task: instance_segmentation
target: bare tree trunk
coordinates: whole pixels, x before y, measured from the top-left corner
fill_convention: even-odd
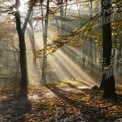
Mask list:
[[[115,83],[113,71],[113,64],[111,63],[111,59],[112,43],[112,35],[111,22],[107,22],[109,23],[103,23],[103,27],[102,25],[103,29],[103,62],[102,67],[103,73],[102,77],[101,88],[103,88],[104,92],[103,97],[109,98],[114,97],[116,96],[115,89]],[[105,19],[110,17],[111,13],[110,11],[109,12],[105,10],[111,10],[110,9],[111,7],[111,0],[103,0],[101,1],[102,9],[102,20],[104,21]],[[105,4],[106,3],[108,4]]]
[[[35,47],[36,49],[35,44],[34,30],[32,23],[32,21],[29,21],[30,28],[29,33],[29,35],[32,47],[33,57],[33,62],[34,68],[36,65],[36,51]]]
[[[27,71],[27,65],[26,56],[26,52],[25,37],[25,31],[27,26],[27,22],[28,23],[32,8],[31,6],[28,12],[27,17],[28,18],[26,18],[22,29],[21,25],[20,12],[19,13],[20,2],[21,1],[17,0],[15,2],[16,11],[15,13],[16,25],[16,29],[18,33],[19,38],[19,42],[20,56],[20,62],[21,76],[20,87],[22,91],[27,91],[28,78]]]
[[[82,54],[83,55],[82,60],[82,68],[86,68],[85,61],[86,63],[86,47],[85,49],[86,45],[86,41],[83,41],[83,45]]]
[[[47,44],[48,28],[48,24],[49,10],[49,0],[47,0],[47,6],[45,19],[45,23],[44,24],[42,19],[43,34],[43,46],[45,47]],[[45,85],[46,83],[46,72],[47,62],[46,49],[43,51],[43,55],[42,68],[42,80],[41,81],[42,85]]]
[[[60,10],[61,22],[61,27],[60,34],[63,35],[64,33],[64,29],[65,29],[63,20],[64,18],[64,4],[63,0],[61,0]]]
[[[20,88],[23,90],[27,90],[27,81],[28,83],[27,78],[27,70],[26,57],[26,53],[25,40],[23,30],[22,31],[21,27],[20,12],[18,11],[17,10],[15,14],[16,22],[16,27],[18,34],[19,38],[19,42],[20,56],[20,61],[21,75]]]
[[[93,7],[92,4],[92,0],[89,0],[90,8],[90,16],[92,19],[93,14],[92,16],[92,11]]]
[[[119,62],[122,56],[122,42],[120,42],[119,49],[118,50],[117,61],[116,65],[117,69],[117,72],[120,72],[121,70],[122,69],[118,69],[122,66],[120,64],[122,63]]]

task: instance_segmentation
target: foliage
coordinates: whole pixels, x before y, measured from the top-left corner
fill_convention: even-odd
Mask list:
[[[101,15],[102,14],[98,13],[97,14],[93,16],[93,17],[88,20],[84,20],[87,22],[82,23],[80,27],[76,28],[69,34],[61,36],[56,37],[51,44],[47,44],[47,46],[42,49],[37,51],[36,55],[38,56],[36,57],[41,57],[41,53],[46,50],[48,56],[48,54],[52,54],[56,51],[61,47],[65,45],[68,46],[70,46],[76,48],[80,48],[84,46],[82,45],[81,45],[80,41],[87,40],[90,38],[91,38],[95,41],[97,42],[96,45],[96,47],[100,47],[102,46],[101,41],[102,43],[102,39],[101,24],[102,24]],[[114,23],[114,21],[112,22],[113,32],[112,37],[113,35],[113,39],[114,41],[116,37],[119,40],[121,40],[121,20],[116,21],[116,19]],[[114,17],[115,19],[116,17],[116,13],[117,15],[118,11],[114,11],[114,13],[112,13]],[[60,17],[58,17],[58,19],[63,19]],[[119,8],[117,5],[118,9],[120,8],[121,10],[120,6]],[[116,27],[118,29],[115,29],[115,25]],[[121,11],[119,11],[120,13],[121,15]],[[65,18],[67,21],[69,20]],[[118,28],[117,26],[118,24]],[[63,20],[64,22],[64,19]]]

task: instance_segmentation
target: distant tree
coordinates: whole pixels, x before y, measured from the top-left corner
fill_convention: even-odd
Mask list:
[[[32,12],[29,22],[30,23],[28,23],[30,28],[28,28],[29,38],[32,46],[33,58],[33,63],[35,67],[36,65],[36,54],[35,56],[36,50],[35,39],[34,28],[32,19],[33,13],[34,12]]]
[[[48,30],[48,25],[49,11],[49,2],[50,4],[49,0],[47,0],[46,9],[45,17],[45,21],[42,20],[43,35],[43,46],[45,47],[47,44]],[[42,66],[42,75],[41,84],[45,85],[46,83],[46,73],[47,61],[46,48],[45,49],[43,52]],[[41,5],[42,7],[42,2]],[[42,11],[43,12],[43,8]],[[43,17],[43,13],[42,14]]]

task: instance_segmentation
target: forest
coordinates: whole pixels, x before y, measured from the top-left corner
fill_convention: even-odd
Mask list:
[[[0,0],[0,122],[122,122],[122,48],[122,0]]]

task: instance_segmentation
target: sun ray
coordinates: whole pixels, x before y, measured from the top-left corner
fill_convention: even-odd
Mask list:
[[[69,57],[69,56],[64,53],[65,51],[61,51],[64,49],[61,50],[61,49],[57,51],[54,57],[53,55],[52,58],[55,57],[55,61],[50,63],[52,64],[51,65],[56,68],[56,73],[57,77],[61,80],[64,79],[75,80],[81,82],[85,85],[87,86],[91,86],[97,83],[92,79],[92,77],[85,72],[84,69],[83,69],[77,64],[72,60]],[[64,50],[67,50],[68,53],[70,51],[74,52],[76,51],[69,48],[64,48],[66,49]],[[73,57],[75,55],[72,53]],[[70,50],[68,51],[68,50],[68,49]]]

